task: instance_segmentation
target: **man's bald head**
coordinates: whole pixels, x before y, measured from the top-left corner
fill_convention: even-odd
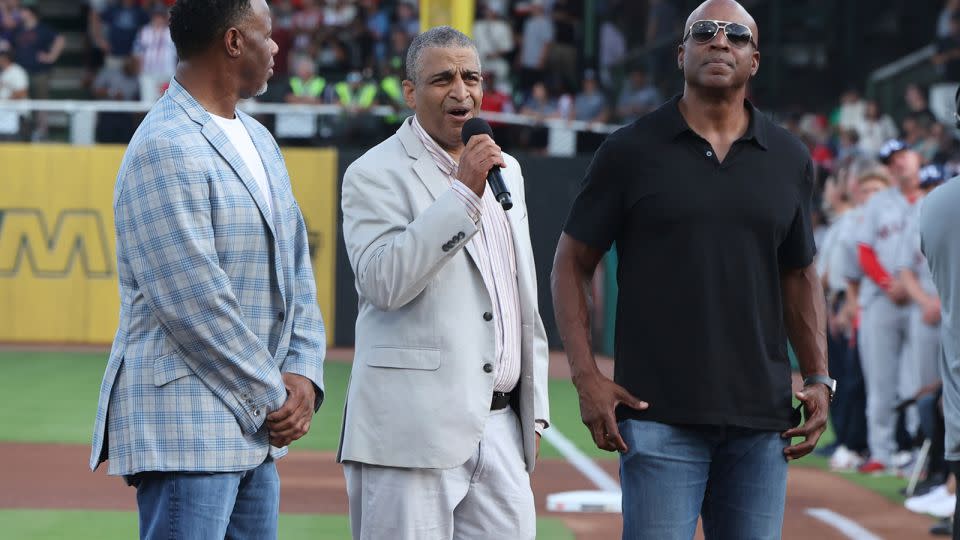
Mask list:
[[[740,3],[735,0],[706,0],[691,13],[687,20],[684,30],[684,34],[696,20],[719,20],[739,23],[748,26],[753,33],[754,42],[759,44],[759,34],[757,25],[753,17]]]

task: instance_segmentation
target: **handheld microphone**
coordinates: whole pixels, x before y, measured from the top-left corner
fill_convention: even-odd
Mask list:
[[[505,211],[511,209],[513,206],[511,195],[507,189],[500,171],[500,166],[493,166],[487,174],[487,179],[488,185],[493,192],[495,198],[502,206]],[[484,134],[488,135],[493,138],[492,130],[488,123],[482,118],[473,117],[466,121],[463,126],[461,134],[463,143],[466,144],[472,136]]]

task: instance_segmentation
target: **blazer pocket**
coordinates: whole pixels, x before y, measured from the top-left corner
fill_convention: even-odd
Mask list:
[[[439,369],[441,361],[441,349],[429,348],[417,348],[382,346],[374,346],[367,355],[366,365],[374,367],[424,370],[431,371]]]
[[[192,369],[181,359],[177,353],[173,353],[157,358],[154,362],[154,384],[158,387],[163,386],[173,381],[189,375],[193,374]]]

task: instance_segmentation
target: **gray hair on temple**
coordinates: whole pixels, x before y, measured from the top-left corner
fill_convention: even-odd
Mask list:
[[[476,43],[469,37],[463,33],[449,26],[437,26],[415,36],[410,45],[406,57],[406,78],[416,83],[421,67],[422,52],[429,48],[468,48],[477,51]]]

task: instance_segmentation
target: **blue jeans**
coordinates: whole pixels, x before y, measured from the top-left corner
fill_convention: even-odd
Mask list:
[[[630,451],[621,456],[620,472],[622,489],[623,525],[623,540],[688,540],[694,537],[698,517],[702,514],[705,538],[725,540],[780,539],[786,493],[787,463],[782,452],[789,442],[775,432],[732,427],[698,426],[677,426],[648,421],[624,420],[619,423],[620,432]]]
[[[276,539],[279,502],[279,479],[274,461],[269,460],[254,469],[241,472],[218,473],[162,472],[141,473],[129,478],[130,482],[137,490],[141,539],[215,540],[220,539],[244,540]]]

